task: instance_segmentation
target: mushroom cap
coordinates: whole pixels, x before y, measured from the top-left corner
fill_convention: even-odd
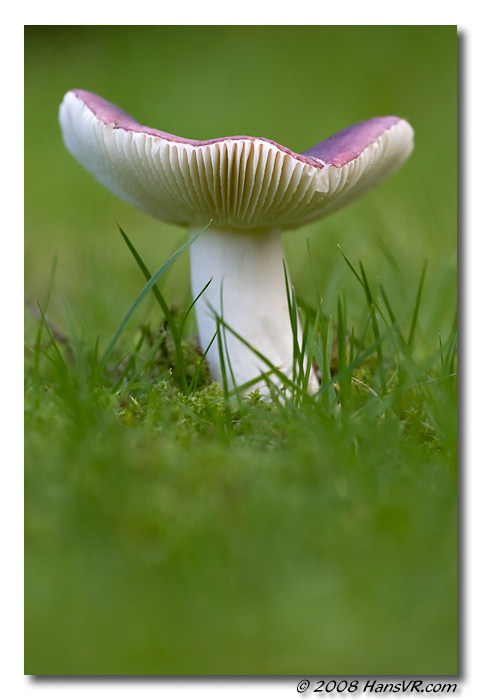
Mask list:
[[[82,90],[72,90],[66,94],[60,107],[59,118],[66,147],[82,165],[113,193],[155,217],[176,224],[203,225],[212,218],[214,226],[230,229],[294,228],[326,215],[355,200],[397,170],[412,151],[414,131],[407,121],[395,116],[377,117],[348,127],[300,154],[265,138],[237,136],[200,141],[183,138],[139,124],[123,110],[92,93]]]

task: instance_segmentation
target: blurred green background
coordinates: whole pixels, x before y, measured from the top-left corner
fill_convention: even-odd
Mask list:
[[[396,429],[384,426],[382,435],[362,435],[358,454],[339,451],[329,425],[312,436],[298,426],[285,445],[269,424],[260,447],[248,434],[228,449],[214,440],[191,443],[179,426],[171,436],[145,425],[130,431],[118,423],[110,406],[81,425],[62,411],[61,401],[30,422],[27,457],[26,562],[26,674],[450,674],[456,672],[455,482],[445,454],[425,458],[414,443],[398,449]],[[299,153],[350,124],[379,115],[397,114],[411,122],[416,132],[416,149],[401,171],[363,199],[331,217],[284,236],[286,255],[297,294],[315,302],[315,288],[307,253],[308,238],[325,313],[334,313],[339,290],[346,290],[350,319],[361,322],[366,312],[362,290],[337,249],[338,243],[354,263],[361,258],[371,280],[379,275],[399,318],[410,317],[424,260],[428,264],[417,334],[417,352],[436,350],[438,332],[445,339],[452,325],[456,299],[456,27],[430,26],[204,26],[28,27],[25,33],[25,283],[27,300],[44,299],[54,258],[58,262],[47,314],[60,330],[80,333],[93,345],[98,330],[104,347],[145,282],[117,230],[122,225],[152,272],[186,239],[186,231],[154,220],[114,197],[85,172],[63,147],[57,119],[58,105],[69,88],[85,88],[113,101],[144,124],[190,138],[205,139],[238,134],[268,137]],[[171,269],[162,284],[167,300],[180,306],[190,301],[188,258],[184,255]],[[154,311],[154,301],[147,299],[135,322]],[[34,336],[37,321],[27,315],[27,336]]]

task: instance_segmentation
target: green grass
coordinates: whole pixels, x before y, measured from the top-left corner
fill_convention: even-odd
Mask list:
[[[337,318],[326,317],[320,308],[297,350],[299,368],[304,354],[314,357],[324,376],[318,396],[307,395],[300,375],[289,398],[265,404],[256,393],[240,402],[205,377],[204,358],[189,338],[183,341],[171,311],[171,326],[139,328],[134,348],[121,347],[122,332],[134,311],[177,256],[176,252],[145,285],[102,354],[87,339],[58,341],[42,310],[34,345],[30,346],[27,379],[27,560],[40,576],[27,577],[26,672],[38,674],[376,674],[443,674],[455,672],[456,595],[455,522],[455,335],[434,344],[430,356],[415,359],[414,335],[425,267],[406,337],[380,284],[384,304],[373,297],[363,265],[359,274],[347,259],[366,296],[365,322],[359,332],[350,331],[346,300],[339,297]],[[289,298],[296,324],[295,292]],[[146,266],[128,241],[142,270]],[[192,382],[204,372],[203,384]]]
[[[26,36],[26,193],[25,606],[25,673],[41,675],[176,674],[448,675],[456,673],[456,31],[451,27],[29,27]],[[241,401],[210,381],[198,343],[188,283],[188,255],[185,232],[147,218],[105,192],[64,152],[55,114],[63,93],[74,86],[91,89],[120,104],[145,123],[198,139],[237,133],[259,134],[300,151],[347,124],[378,114],[398,113],[414,123],[416,152],[397,175],[354,206],[284,238],[292,285],[288,290],[292,322],[299,314],[305,332],[295,343],[297,373],[289,398],[264,402],[255,394]],[[315,362],[323,381],[317,397],[306,393],[305,357]],[[219,319],[219,337],[228,330]]]

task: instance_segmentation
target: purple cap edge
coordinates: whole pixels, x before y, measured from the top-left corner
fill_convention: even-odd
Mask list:
[[[176,143],[188,144],[194,147],[204,146],[229,140],[247,140],[251,141],[260,140],[270,144],[299,161],[320,169],[327,163],[336,167],[342,167],[358,157],[368,146],[374,142],[385,132],[401,121],[398,116],[376,117],[350,126],[340,131],[305,151],[301,155],[274,141],[261,137],[239,136],[224,137],[207,140],[194,140],[181,137],[153,128],[142,125],[126,112],[114,104],[95,94],[81,89],[74,89],[70,91],[83,102],[96,118],[106,125],[112,125],[117,129],[150,135]]]
[[[392,116],[375,117],[348,127],[340,131],[305,151],[303,155],[321,160],[325,163],[338,167],[342,167],[358,157],[370,145],[380,138],[383,134],[401,121],[399,117]]]

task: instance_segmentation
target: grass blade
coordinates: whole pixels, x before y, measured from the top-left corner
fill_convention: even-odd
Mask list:
[[[387,295],[382,284],[379,281],[379,288],[391,322],[391,326],[394,330],[399,342],[403,355],[411,360],[411,352],[409,347],[401,331],[398,323],[394,313],[387,297]]]
[[[182,321],[180,325],[179,334],[181,337],[184,326],[189,315],[197,302],[201,297],[207,289],[211,283],[213,278],[211,278],[192,302],[185,313],[183,317]]]
[[[54,349],[62,367],[68,372],[68,369],[64,359],[58,347],[50,328],[48,324],[41,305],[37,299],[37,304],[40,312],[43,323],[46,329],[50,339],[52,346]]]
[[[420,304],[421,297],[424,281],[427,265],[427,260],[425,260],[417,293],[414,311],[409,334],[408,341],[408,345],[411,350],[413,343],[415,329],[417,321]]]
[[[170,267],[204,232],[209,224],[196,234],[185,244],[174,253],[157,271],[149,280],[128,310],[121,322],[104,353],[100,361],[95,375],[97,382],[100,377],[119,339],[131,318],[144,299],[154,286],[158,280]]]
[[[228,437],[232,432],[232,415],[228,385],[226,368],[223,345],[223,335],[220,328],[220,318],[216,317],[216,332],[222,380],[222,384],[224,392],[224,408],[226,423],[226,433]]]
[[[370,309],[372,327],[375,341],[378,342],[376,350],[378,361],[378,368],[382,394],[385,394],[386,390],[385,370],[381,343],[379,342],[380,338],[379,328],[377,320],[375,305],[370,289],[365,271],[361,261],[360,266],[362,276],[364,291],[365,289],[366,299]]]
[[[346,368],[347,362],[346,335],[347,337],[346,318],[347,316],[345,306],[345,302],[343,306],[341,295],[338,294],[337,312],[338,318],[337,336],[338,342],[338,371],[337,376],[339,381],[341,393],[341,408],[345,414],[347,409],[349,400],[351,385],[351,379],[350,375],[346,373],[342,374]]]
[[[360,276],[357,272],[352,264],[347,257],[339,244],[337,246],[347,264],[355,276],[362,286],[363,286],[363,282]]]
[[[352,264],[347,257],[340,246],[338,244],[337,246],[349,267],[361,285],[369,296],[369,304],[373,303],[378,312],[383,320],[385,321],[385,319],[381,309],[377,303],[372,297],[363,268],[361,261],[360,264],[362,276],[359,275]]]
[[[207,355],[211,347],[217,336],[217,331],[215,333],[199,361],[197,365],[195,373],[192,379],[188,389],[188,393],[189,395],[193,394],[197,387],[200,378],[200,374]]]
[[[180,382],[182,391],[186,392],[188,387],[185,372],[185,366],[181,344],[181,337],[174,319],[173,314],[156,284],[151,288],[153,293],[162,310],[171,333],[175,348]],[[119,225],[118,227],[120,232],[129,249],[147,281],[151,279],[151,274],[133,245],[125,233]]]

